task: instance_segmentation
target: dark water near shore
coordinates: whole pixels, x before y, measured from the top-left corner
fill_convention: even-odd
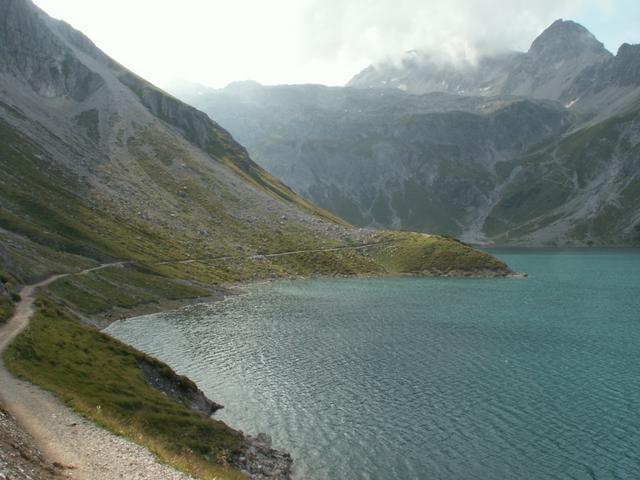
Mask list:
[[[272,435],[275,445],[290,450],[295,458],[300,479],[640,479],[640,252],[628,250],[548,251],[501,251],[494,252],[517,270],[530,273],[528,279],[368,279],[292,281],[251,286],[249,293],[211,306],[196,306],[177,312],[147,316],[110,326],[109,333],[168,362],[178,371],[192,377],[210,397],[227,406],[218,417],[249,433],[265,431]]]

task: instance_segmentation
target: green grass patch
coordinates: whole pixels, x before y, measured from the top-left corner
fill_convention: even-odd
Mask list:
[[[40,298],[30,325],[7,350],[4,357],[7,367],[15,374],[54,392],[74,410],[101,426],[148,448],[164,462],[169,463],[186,472],[203,479],[237,479],[244,478],[241,474],[220,464],[221,459],[241,453],[241,440],[238,433],[222,423],[174,402],[145,383],[138,362],[142,359],[157,364],[165,375],[174,374],[167,366],[104,334],[81,324],[61,309]],[[191,382],[183,377],[177,377],[185,382]]]
[[[152,273],[123,267],[112,267],[91,272],[85,275],[74,275],[58,280],[49,286],[49,291],[73,309],[87,315],[93,315],[117,308],[127,309],[144,304],[157,303],[168,300],[183,300],[211,296],[211,291],[203,287],[192,285],[160,276]]]
[[[502,262],[490,255],[475,249],[451,237],[428,235],[409,232],[387,232],[381,238],[392,243],[381,245],[378,249],[373,251],[372,255],[383,264],[389,273],[429,274],[446,273],[455,271],[474,272],[482,273],[488,270],[507,273],[509,268]]]
[[[20,301],[20,296],[15,290],[15,279],[0,268],[0,325],[5,323],[12,317],[14,310],[14,304]]]
[[[13,314],[14,310],[14,302],[10,296],[4,293],[0,293],[0,325],[5,323],[10,319]]]

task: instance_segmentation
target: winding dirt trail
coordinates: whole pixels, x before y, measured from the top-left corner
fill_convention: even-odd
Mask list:
[[[156,263],[159,265],[184,264],[201,263],[239,259],[262,259],[296,255],[308,253],[318,253],[350,250],[355,251],[367,249],[372,247],[396,243],[393,241],[381,241],[355,245],[344,245],[333,247],[328,247],[316,249],[298,250],[273,253],[246,255],[231,255],[196,259],[170,260]]]
[[[24,287],[21,293],[21,300],[17,305],[13,317],[0,330],[0,403],[15,417],[18,422],[34,439],[38,447],[50,461],[65,466],[64,473],[69,478],[89,480],[131,479],[136,480],[186,480],[191,478],[165,465],[159,464],[154,456],[144,448],[100,428],[73,412],[51,393],[29,383],[15,378],[6,368],[2,359],[2,354],[17,335],[27,327],[34,310],[34,294],[37,288],[46,286],[59,279],[71,275],[82,275],[104,268],[122,266],[125,262],[108,263],[73,274],[56,275],[36,284]]]

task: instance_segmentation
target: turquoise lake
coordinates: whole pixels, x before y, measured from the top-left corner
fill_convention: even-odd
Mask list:
[[[530,274],[527,279],[435,279],[403,278],[306,280],[258,284],[247,289],[248,293],[211,305],[194,306],[175,312],[147,316],[111,325],[107,332],[155,356],[195,380],[208,396],[226,406],[215,416],[248,433],[269,432],[275,445],[293,453],[298,478],[311,480],[344,479],[640,479],[640,250],[500,250],[492,251],[516,270]]]

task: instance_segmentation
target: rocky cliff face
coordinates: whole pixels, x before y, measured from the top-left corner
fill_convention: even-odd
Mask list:
[[[0,2],[0,16],[3,20],[4,26],[0,31],[0,71],[18,78],[29,85],[40,95],[50,98],[65,96],[77,101],[83,101],[103,85],[103,79],[79,61],[56,35],[48,29],[39,28],[44,21],[39,14],[33,14],[34,7],[23,1],[17,0]]]
[[[484,224],[484,232],[499,243],[535,244],[624,245],[640,245],[640,111],[640,105],[637,101],[635,106],[604,121],[577,130],[530,153],[498,166],[503,183],[500,197],[491,210]]]
[[[640,45],[632,45],[625,43],[620,47],[616,56],[613,60],[609,78],[605,78],[601,79],[602,84],[612,83],[621,86],[638,86],[640,83]]]

